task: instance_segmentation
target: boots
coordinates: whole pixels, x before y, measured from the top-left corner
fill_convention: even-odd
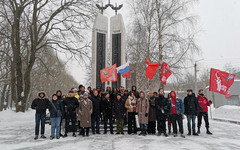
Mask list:
[[[86,135],[88,138],[89,134],[89,128],[87,128],[86,131]]]
[[[187,135],[190,136],[191,135],[191,131],[189,131]]]
[[[34,139],[35,140],[39,139],[38,138],[37,134]]]
[[[139,136],[143,135],[143,130],[141,130],[141,134],[140,132]]]
[[[168,134],[166,133],[163,134],[165,135],[163,136],[168,137]]]
[[[212,135],[212,134],[209,130],[209,128],[207,128],[207,132],[206,133],[210,135]]]
[[[157,136],[161,136],[161,132],[159,131],[157,135]]]
[[[40,137],[45,139],[47,137],[43,135],[40,135],[42,136]]]
[[[146,136],[146,130],[143,131],[143,136]]]
[[[198,127],[198,129],[197,134],[200,134],[200,127]]]

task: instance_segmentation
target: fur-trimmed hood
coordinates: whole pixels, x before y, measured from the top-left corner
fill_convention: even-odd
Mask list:
[[[47,95],[45,91],[41,91],[37,93],[37,96],[39,99],[44,99],[48,96]],[[40,96],[40,94],[44,94],[44,97],[42,98]]]

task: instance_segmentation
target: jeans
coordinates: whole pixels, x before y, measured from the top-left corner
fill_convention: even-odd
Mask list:
[[[38,136],[39,134],[40,120],[41,122],[41,135],[44,135],[45,129],[45,125],[46,113],[36,113],[35,116],[35,135]]]
[[[121,118],[117,119],[116,118],[117,132],[118,133],[122,133],[123,131],[124,119],[119,119]]]
[[[109,120],[110,128],[110,132],[113,132],[113,123],[112,119],[113,121],[112,117],[106,116],[104,116],[104,131],[106,134],[107,130],[107,125]]]
[[[140,124],[140,129],[146,131],[148,127],[148,124]]]
[[[92,116],[91,120],[92,128],[92,133],[94,134],[95,133],[95,129],[96,129],[96,133],[100,133],[100,126],[99,128],[100,124],[100,117],[98,116]]]
[[[55,137],[55,129],[56,131],[56,136],[59,137],[60,135],[60,127],[61,117],[53,117],[55,118],[50,118],[51,122],[51,137]]]
[[[135,114],[137,113],[133,112],[128,112],[128,134],[135,133],[137,133],[136,121]]]
[[[208,112],[200,112],[198,115],[198,128],[200,128],[202,123],[202,117],[203,117],[205,121],[205,125],[208,130],[209,126],[209,122],[208,117]]]
[[[192,129],[193,133],[196,133],[195,126],[196,122],[195,124],[196,116],[197,115],[187,115],[187,120],[188,130],[191,134],[191,121],[192,123]]]
[[[184,133],[183,129],[183,125],[182,114],[173,114],[170,116],[173,128],[173,133],[176,134],[177,134],[177,122],[178,124],[180,133],[183,134]]]

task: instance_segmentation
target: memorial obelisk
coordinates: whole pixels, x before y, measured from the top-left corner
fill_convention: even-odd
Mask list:
[[[126,63],[125,49],[126,47],[126,35],[125,28],[122,15],[121,14],[117,14],[117,11],[121,9],[124,5],[115,6],[111,5],[109,0],[109,3],[104,6],[97,5],[97,6],[101,11],[101,15],[100,13],[96,15],[96,17],[92,31],[92,81],[91,85],[93,88],[100,87],[105,90],[106,85],[110,85],[113,88],[119,88],[120,86],[124,86],[125,88],[126,82],[124,78],[122,78],[119,74],[118,78],[118,82],[106,82],[102,84],[100,78],[100,70],[104,68],[108,67],[116,63],[117,63],[117,66],[121,66],[122,64]],[[110,47],[108,50],[108,38],[109,34],[108,29],[109,31],[108,24],[108,17],[104,16],[103,14],[103,10],[108,9],[106,8],[110,7],[114,10],[116,14],[112,17],[110,19]]]

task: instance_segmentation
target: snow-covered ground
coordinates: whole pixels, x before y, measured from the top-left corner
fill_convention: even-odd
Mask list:
[[[147,150],[155,150],[159,149],[166,150],[174,150],[178,149],[191,150],[227,150],[240,149],[240,125],[238,125],[210,120],[210,125],[213,135],[210,136],[205,134],[204,123],[202,129],[202,134],[198,137],[188,136],[184,139],[180,137],[175,138],[171,135],[166,138],[162,136],[158,137],[155,135],[149,135],[145,137],[140,137],[136,135],[97,135],[95,136],[91,135],[85,138],[78,136],[75,138],[70,136],[66,138],[62,138],[58,140],[54,139],[51,142],[49,138],[50,134],[50,126],[46,124],[46,135],[48,139],[33,140],[34,136],[34,116],[35,112],[31,110],[24,113],[16,113],[8,110],[6,111],[0,112],[0,150],[11,150],[15,149],[22,150],[29,150],[33,149],[36,150],[40,149],[53,150],[73,150],[78,149],[83,150],[87,149],[98,150],[109,150],[113,149],[120,150],[136,150],[140,149]],[[214,116],[231,119],[238,120],[240,107],[230,106],[225,106],[222,108],[218,108],[213,111]],[[187,131],[186,119],[184,119],[184,123],[185,135]]]

